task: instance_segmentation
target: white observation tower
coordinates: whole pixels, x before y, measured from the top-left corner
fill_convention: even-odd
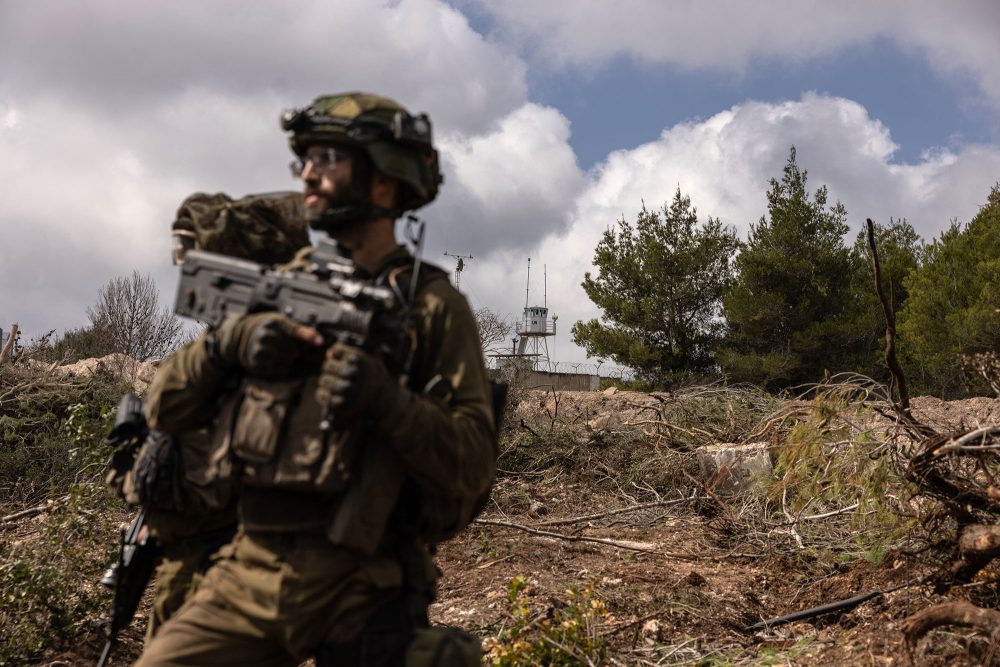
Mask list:
[[[547,369],[550,360],[547,339],[556,334],[556,323],[558,316],[549,317],[549,311],[547,307],[547,271],[544,275],[543,305],[530,305],[530,257],[528,263],[528,284],[526,288],[526,299],[523,317],[516,325],[516,333],[519,338],[516,356],[533,359],[533,368],[538,369],[539,362],[544,362]]]

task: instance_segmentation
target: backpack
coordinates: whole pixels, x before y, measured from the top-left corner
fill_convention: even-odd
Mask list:
[[[171,229],[175,238],[174,263],[180,265],[187,250],[196,249],[254,261],[266,265],[272,265],[290,261],[298,250],[309,244],[308,226],[304,216],[301,192],[276,192],[250,195],[235,199],[223,193],[210,194],[196,193],[186,198],[179,208]]]

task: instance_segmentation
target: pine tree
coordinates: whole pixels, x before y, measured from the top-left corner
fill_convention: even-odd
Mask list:
[[[956,395],[968,388],[962,372],[961,355],[1000,351],[1000,237],[1000,182],[992,188],[986,203],[969,223],[963,226],[955,222],[926,248],[921,265],[904,283],[910,294],[900,314],[898,327],[905,368],[913,374],[917,388],[944,396]]]
[[[828,192],[824,185],[810,198],[806,190],[807,173],[796,164],[796,150],[792,147],[781,181],[771,178],[768,196],[768,214],[751,227],[748,241],[735,262],[737,276],[735,284],[724,296],[723,311],[728,327],[726,341],[719,353],[719,363],[732,380],[755,382],[773,389],[821,379],[825,370],[838,371],[849,351],[850,323],[843,318],[850,304],[851,266],[843,238],[847,231],[845,208],[839,202],[827,209]]]
[[[671,203],[651,212],[643,205],[634,225],[622,219],[605,233],[595,249],[594,264],[598,271],[596,276],[586,273],[582,286],[591,300],[602,310],[604,323],[596,319],[574,323],[572,330],[574,342],[584,347],[590,357],[610,357],[620,364],[634,368],[641,379],[656,385],[669,385],[687,374],[709,371],[715,367],[713,350],[722,332],[720,313],[721,295],[732,279],[731,259],[739,246],[735,232],[711,217],[700,226],[696,210],[678,188]]]

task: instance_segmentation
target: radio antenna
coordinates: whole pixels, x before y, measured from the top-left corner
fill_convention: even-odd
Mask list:
[[[526,297],[525,308],[529,308],[529,299],[530,277],[530,264],[531,258],[530,260],[530,256],[527,261],[528,263],[527,273],[526,290]]]
[[[459,288],[461,283],[461,276],[465,266],[465,260],[471,260],[475,258],[471,254],[467,255],[455,254],[445,251],[443,255],[456,258],[456,265],[455,274],[456,288]]]

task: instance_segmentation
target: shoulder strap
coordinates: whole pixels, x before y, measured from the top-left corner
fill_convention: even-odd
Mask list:
[[[379,277],[378,282],[383,282],[398,290],[399,294],[408,296],[410,294],[413,271],[412,257],[410,261],[391,267]],[[440,280],[448,281],[448,272],[435,265],[422,262],[418,279],[418,290]]]

